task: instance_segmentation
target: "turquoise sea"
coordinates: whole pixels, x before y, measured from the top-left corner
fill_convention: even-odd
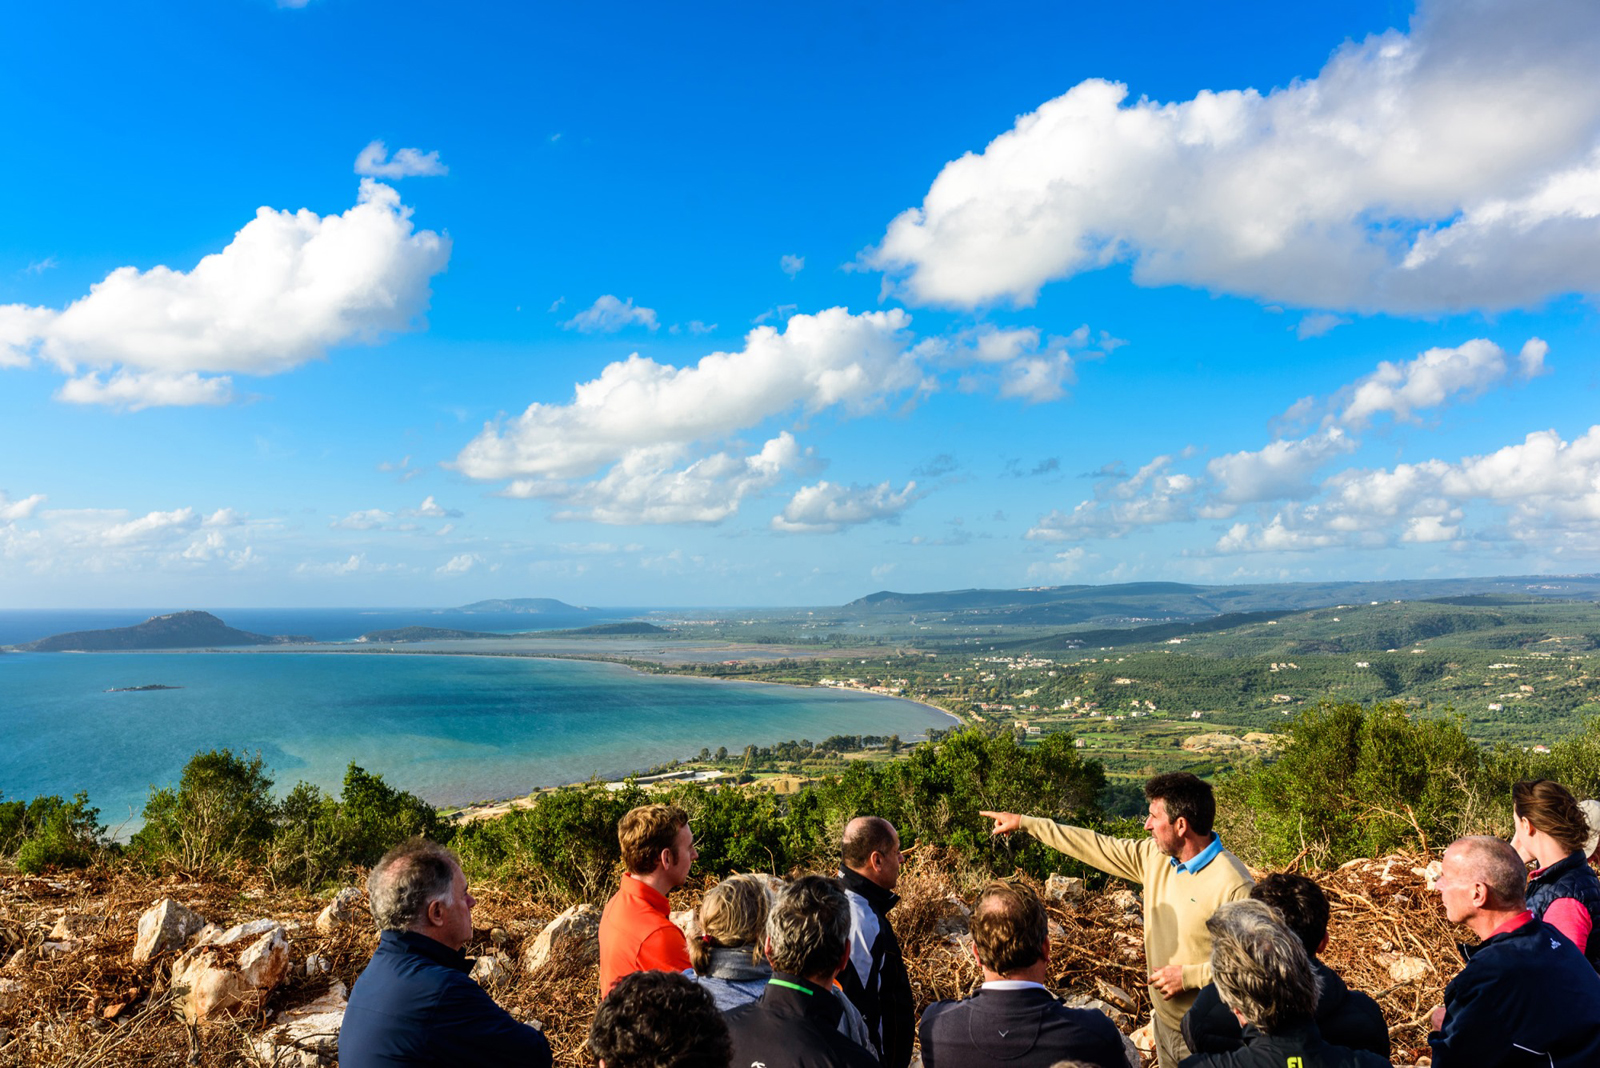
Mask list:
[[[263,754],[281,793],[301,779],[336,790],[350,761],[440,806],[517,795],[539,786],[621,774],[721,746],[737,752],[747,745],[842,734],[894,734],[910,740],[954,721],[939,711],[908,701],[860,693],[642,674],[617,664],[528,658],[256,651],[0,654],[0,792],[9,799],[86,791],[113,827],[141,811],[150,786],[172,783],[195,751],[224,746]],[[182,688],[140,692],[106,692],[114,688],[155,684]]]

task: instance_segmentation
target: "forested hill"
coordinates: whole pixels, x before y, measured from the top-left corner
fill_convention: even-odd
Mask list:
[[[1456,603],[1500,604],[1550,600],[1600,600],[1600,575],[1440,579],[1207,586],[1160,582],[997,589],[972,589],[922,593],[876,592],[844,605],[841,615],[865,618],[915,616],[926,621],[1007,625],[1066,625],[1097,622],[1113,625],[1191,621],[1238,613],[1279,612],[1393,601],[1451,600]]]
[[[184,611],[154,617],[135,626],[59,634],[17,646],[22,651],[37,652],[138,650],[229,647],[312,642],[311,638],[300,636],[266,636],[229,627],[218,617],[202,611]]]

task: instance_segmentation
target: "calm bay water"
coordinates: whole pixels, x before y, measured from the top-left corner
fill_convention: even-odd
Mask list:
[[[113,826],[142,808],[150,784],[168,785],[197,750],[223,746],[262,753],[281,791],[302,779],[336,791],[350,761],[441,806],[520,794],[534,787],[620,774],[723,745],[735,752],[747,745],[842,734],[898,734],[909,741],[952,721],[940,712],[914,703],[866,694],[641,674],[619,665],[528,658],[257,651],[0,655],[0,792],[10,799],[85,791]],[[111,693],[107,689],[152,684],[182,689]]]

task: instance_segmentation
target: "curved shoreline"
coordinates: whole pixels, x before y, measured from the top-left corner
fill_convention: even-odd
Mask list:
[[[308,644],[296,647],[194,648],[183,650],[116,650],[94,674],[118,675],[118,657],[192,656],[197,653],[226,654],[319,654],[398,655],[544,661],[555,667],[561,662],[573,663],[572,671],[580,671],[579,664],[607,665],[608,670],[625,669],[626,675],[612,675],[616,683],[607,682],[602,674],[588,684],[598,693],[614,685],[631,686],[650,685],[642,676],[660,676],[666,686],[669,679],[724,683],[749,683],[786,688],[765,699],[753,692],[742,699],[730,692],[718,697],[705,690],[707,707],[735,708],[747,702],[764,709],[779,693],[789,692],[799,708],[815,706],[823,722],[811,725],[805,716],[790,716],[787,725],[780,720],[770,733],[735,715],[729,723],[736,729],[715,739],[716,744],[741,747],[748,743],[767,747],[808,733],[814,736],[866,733],[900,733],[909,741],[926,736],[925,732],[961,727],[962,719],[949,710],[915,697],[877,692],[859,687],[820,687],[814,683],[700,674],[695,668],[701,665],[722,670],[720,660],[740,658],[742,649],[707,648],[699,643],[680,649],[654,642],[616,649],[611,642],[592,643],[613,648],[596,648],[584,641],[589,648],[572,648],[564,645],[554,649],[526,648],[415,648],[345,644]],[[493,767],[480,768],[478,774],[468,768],[435,783],[435,776],[423,775],[428,782],[413,779],[401,766],[386,770],[385,777],[401,789],[409,789],[446,812],[481,810],[485,798],[496,798],[501,806],[565,786],[591,781],[594,773],[569,765],[565,774],[533,752],[531,761],[517,756],[520,751],[513,745]],[[594,735],[594,763],[611,766],[605,773],[608,782],[639,775],[675,761],[692,761],[706,744],[700,731],[689,727],[680,737],[658,739],[661,745],[636,746],[626,723],[612,722],[610,730]],[[320,746],[301,752],[279,739],[296,767],[316,767],[338,752]],[[312,772],[312,780],[337,790],[338,776],[323,769]],[[900,705],[861,706],[858,701],[885,698],[923,707],[914,710]],[[222,666],[223,657],[213,656],[219,667],[203,672],[224,680],[235,677]],[[323,659],[326,669],[316,669],[312,660],[303,661],[314,679],[340,661]],[[131,815],[138,809],[137,791],[127,791]],[[271,674],[283,670],[258,659],[256,663]],[[140,703],[148,715],[166,703]],[[455,672],[442,666],[449,660],[439,660],[440,668],[424,672],[443,671],[452,678]],[[21,654],[28,659],[50,660],[47,654]],[[100,789],[117,793],[121,786],[100,784]],[[372,664],[379,677],[397,677]],[[849,691],[854,697],[832,696],[835,689]],[[161,670],[156,660],[145,661],[156,673]],[[708,721],[707,728],[716,732],[719,728]],[[341,670],[329,680],[345,677]],[[354,667],[360,661],[342,661]],[[411,677],[409,670],[397,678]],[[121,809],[120,799],[111,808]],[[302,669],[290,668],[293,675]]]

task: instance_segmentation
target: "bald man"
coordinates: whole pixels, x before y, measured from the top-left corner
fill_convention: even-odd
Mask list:
[[[843,836],[840,878],[851,904],[850,956],[839,978],[841,988],[864,1017],[881,1068],[907,1068],[912,1056],[915,1031],[915,1004],[907,971],[898,942],[887,917],[899,898],[894,892],[903,860],[898,832],[886,819],[864,815],[848,822]]]
[[[1510,1068],[1535,1064],[1552,1068],[1589,1068],[1600,1063],[1600,976],[1578,950],[1554,927],[1534,919],[1524,904],[1527,869],[1510,844],[1493,837],[1470,837],[1457,840],[1446,850],[1436,887],[1449,920],[1466,926],[1481,940],[1476,946],[1460,948],[1467,963],[1446,987],[1443,1005],[1434,1009],[1430,1041],[1433,1068]]]

